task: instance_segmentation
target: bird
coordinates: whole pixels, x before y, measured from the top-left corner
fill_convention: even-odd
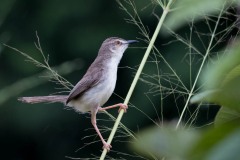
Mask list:
[[[111,37],[104,40],[98,52],[97,56],[86,72],[82,78],[73,88],[68,95],[54,95],[44,96],[22,97],[18,98],[19,101],[32,104],[37,103],[48,102],[53,103],[58,102],[62,103],[67,106],[72,107],[77,112],[83,113],[90,112],[91,116],[91,122],[93,126],[101,140],[103,144],[103,149],[107,149],[109,152],[112,146],[105,141],[99,130],[97,126],[96,115],[98,111],[102,111],[113,108],[119,107],[119,112],[122,108],[126,113],[128,105],[120,103],[110,106],[106,107],[102,107],[108,100],[112,94],[115,88],[117,79],[117,72],[119,63],[122,58],[123,54],[130,44],[138,42],[137,40],[126,40],[121,38],[115,37]]]

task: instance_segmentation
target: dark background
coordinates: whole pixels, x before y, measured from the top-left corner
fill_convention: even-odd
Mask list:
[[[51,94],[59,91],[57,85],[49,81],[47,81],[28,89],[18,94],[18,87],[13,90],[8,90],[8,88],[20,81],[33,75],[40,81],[43,77],[36,75],[44,70],[37,67],[33,64],[26,61],[26,59],[18,53],[1,45],[4,43],[14,47],[28,54],[41,61],[41,57],[33,43],[37,41],[35,32],[37,31],[40,39],[43,51],[45,55],[49,55],[49,64],[52,66],[57,66],[64,62],[79,59],[78,69],[64,76],[68,80],[73,84],[77,83],[96,56],[98,50],[103,40],[109,37],[115,36],[127,39],[138,39],[141,41],[127,50],[120,64],[117,85],[115,91],[116,95],[112,96],[105,106],[124,101],[118,96],[125,97],[133,79],[135,70],[140,63],[145,51],[146,43],[140,40],[143,38],[138,28],[135,26],[126,22],[124,18],[129,18],[127,14],[123,11],[115,1],[100,1],[90,0],[86,1],[72,0],[68,1],[60,0],[36,1],[28,0],[1,0],[0,6],[0,95],[2,98],[7,95],[5,101],[0,101],[0,146],[1,159],[17,160],[54,159],[65,159],[66,156],[78,158],[100,156],[102,144],[96,135],[82,140],[83,137],[96,134],[90,122],[89,114],[78,114],[72,110],[64,109],[63,104],[34,104],[36,105],[23,104],[17,101],[17,97],[22,96],[45,95]],[[159,124],[159,120],[153,107],[153,103],[157,109],[157,114],[161,113],[159,106],[160,102],[159,96],[148,92],[150,87],[141,80],[137,86],[130,101],[135,106],[144,112],[146,116],[131,106],[122,121],[128,128],[137,133],[141,129],[154,124],[146,115]],[[168,37],[160,36],[155,43],[167,60],[173,67],[187,86],[190,88],[189,75],[189,64],[183,57],[189,51],[186,47],[180,43],[173,43],[169,45],[164,45],[173,40],[173,37]],[[150,1],[137,1],[135,3],[144,24],[147,28],[151,37],[157,24],[158,20],[153,13],[161,16],[161,9],[155,4]],[[186,95],[177,97],[169,96],[164,99],[164,104],[163,118],[166,122],[176,120],[185,102]],[[210,108],[206,106],[201,108],[194,124],[197,126],[202,126],[211,122],[218,108]],[[114,140],[112,145],[114,150],[108,155],[118,158],[123,157],[130,159],[132,157],[118,154],[115,151],[132,154],[132,150],[130,150],[127,143]],[[102,126],[112,127],[114,122],[104,122],[110,118],[103,114],[98,114],[99,119],[98,124]],[[153,63],[149,62],[144,69],[144,73],[152,74],[156,74],[156,67]],[[196,56],[192,68],[193,72],[192,79],[196,74],[195,72],[200,64],[199,60],[201,57]],[[205,50],[201,43],[195,34],[193,37],[193,43],[201,50]],[[179,34],[187,36],[189,32],[188,26],[178,30]],[[196,25],[203,33],[209,30],[199,21]],[[193,104],[183,120],[187,120],[196,107]],[[99,141],[79,150],[85,144],[93,141]],[[102,133],[106,140],[109,135],[110,131]],[[117,117],[117,109],[109,112]],[[162,67],[161,73],[169,72],[166,68]],[[123,138],[122,141],[129,141],[129,138]],[[217,47],[216,51],[226,44],[222,43],[221,47]],[[202,38],[203,43],[208,39]],[[33,83],[29,80],[29,84]]]

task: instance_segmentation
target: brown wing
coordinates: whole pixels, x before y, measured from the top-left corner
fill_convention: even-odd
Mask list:
[[[76,98],[80,96],[86,91],[99,83],[101,79],[102,75],[103,69],[99,68],[95,67],[97,68],[93,68],[87,71],[87,72],[84,76],[75,86],[70,93],[66,102],[67,105],[71,100]]]

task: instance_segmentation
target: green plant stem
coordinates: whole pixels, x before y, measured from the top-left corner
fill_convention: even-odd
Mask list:
[[[141,74],[144,66],[151,51],[153,47],[155,41],[159,33],[164,21],[166,17],[166,16],[169,12],[170,5],[171,5],[173,0],[169,0],[169,1],[165,9],[164,10],[162,15],[157,26],[146,51],[139,67],[132,83],[129,90],[124,102],[124,104],[128,104],[128,103],[130,99],[134,89]],[[124,113],[124,110],[121,110],[119,113],[109,137],[107,143],[110,145],[116,132],[120,122]],[[100,160],[104,160],[108,150],[104,149],[100,158]]]

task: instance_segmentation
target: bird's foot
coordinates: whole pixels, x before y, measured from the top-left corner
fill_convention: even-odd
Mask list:
[[[128,107],[128,105],[120,103],[117,105],[120,107],[118,111],[119,113],[121,110],[122,108],[126,114]]]
[[[114,108],[119,107],[118,113],[119,112],[120,112],[121,109],[123,109],[125,113],[127,111],[128,107],[128,105],[122,103],[118,103],[120,104],[117,104],[110,106],[102,108],[100,106],[98,110],[100,111],[104,111],[105,110]]]
[[[103,142],[103,149],[105,149],[109,152],[112,147],[111,145],[105,142]]]

